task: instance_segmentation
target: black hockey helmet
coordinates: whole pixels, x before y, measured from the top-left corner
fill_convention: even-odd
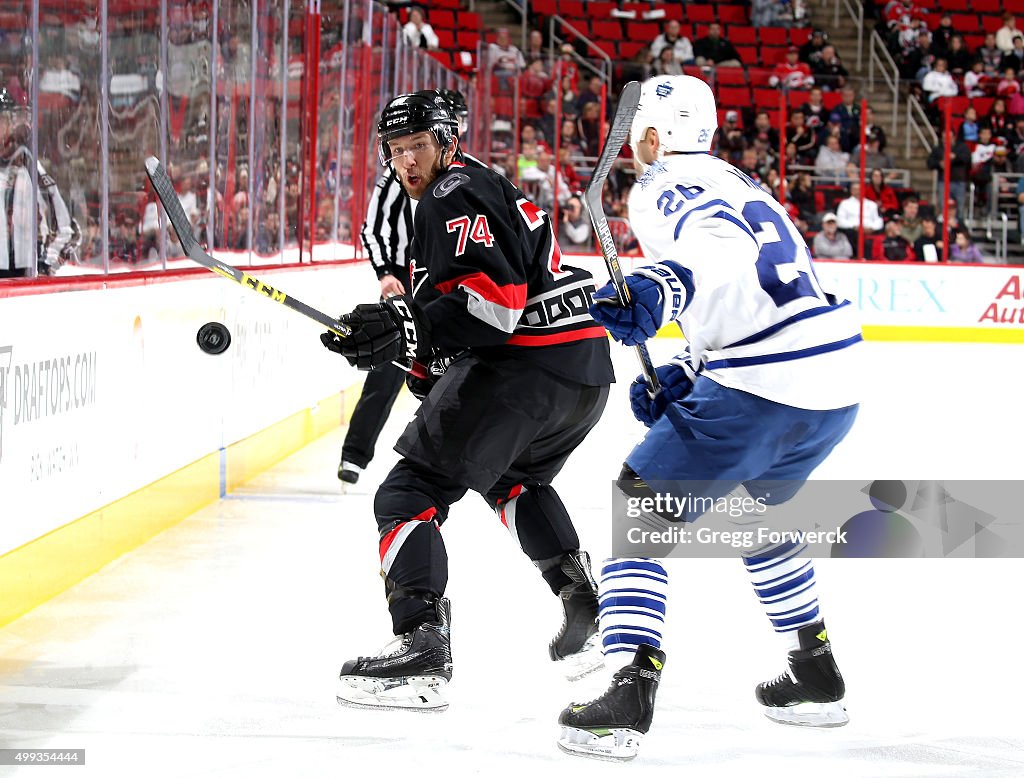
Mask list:
[[[386,165],[390,157],[388,143],[395,138],[426,131],[432,132],[442,148],[448,148],[457,136],[458,121],[444,96],[437,90],[422,90],[415,93],[401,95],[391,100],[382,111],[378,127],[378,154],[382,165]]]
[[[469,111],[469,107],[463,95],[460,91],[452,89],[442,89],[439,90],[448,103],[451,110],[457,118],[462,118],[468,116]]]

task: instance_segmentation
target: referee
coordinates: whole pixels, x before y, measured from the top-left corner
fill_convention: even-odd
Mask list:
[[[388,170],[376,183],[360,233],[361,240],[380,283],[381,298],[410,292],[409,249],[413,236],[413,217],[416,204],[404,191],[393,169],[390,165]],[[391,363],[370,371],[366,377],[360,398],[355,407],[343,445],[337,477],[346,484],[355,484],[374,456],[376,443],[406,377],[407,372]],[[457,131],[460,137],[465,133],[468,107],[463,95],[455,90],[423,90],[423,94],[434,96],[440,92],[460,122]],[[470,156],[464,155],[464,164],[483,167],[482,163]]]

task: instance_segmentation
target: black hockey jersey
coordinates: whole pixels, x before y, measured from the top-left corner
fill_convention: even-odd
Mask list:
[[[599,386],[614,381],[606,332],[587,312],[597,286],[590,272],[564,264],[547,215],[506,179],[492,170],[454,164],[427,189],[416,208],[412,249],[414,272],[425,268],[431,295],[417,297],[430,323],[432,345],[444,354],[470,349],[482,357],[517,359],[532,362],[555,374],[586,385]]]

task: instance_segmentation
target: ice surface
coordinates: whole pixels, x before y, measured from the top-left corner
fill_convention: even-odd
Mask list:
[[[342,708],[334,702],[333,681],[344,659],[377,651],[391,637],[378,569],[371,489],[395,459],[388,448],[415,405],[404,395],[382,437],[381,452],[353,491],[341,496],[335,474],[342,433],[325,436],[268,473],[0,631],[0,748],[86,748],[86,765],[69,776],[245,776],[566,775],[807,776],[1024,776],[1019,560],[824,560],[817,565],[822,606],[847,685],[851,724],[842,729],[811,731],[780,726],[763,719],[751,693],[756,683],[782,671],[783,654],[738,562],[730,560],[673,561],[666,648],[668,656],[654,727],[633,764],[614,765],[562,755],[555,747],[557,713],[568,701],[590,699],[606,685],[599,676],[571,685],[547,661],[546,644],[560,622],[559,606],[493,514],[472,494],[455,507],[443,531],[450,555],[455,673],[447,713],[369,712]],[[872,343],[865,346],[873,369],[858,426],[816,475],[836,478],[1020,478],[1024,426],[1018,368],[1024,347]],[[585,547],[599,560],[608,550],[608,483],[642,430],[629,413],[624,392],[637,370],[632,354],[615,346],[619,380],[603,421],[556,483],[574,515]],[[669,356],[679,342],[655,341],[655,361]],[[0,775],[38,775],[34,768],[0,768]]]

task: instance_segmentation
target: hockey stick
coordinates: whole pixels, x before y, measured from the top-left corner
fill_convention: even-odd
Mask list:
[[[584,194],[584,200],[620,305],[626,307],[631,303],[631,297],[619,264],[618,254],[603,207],[602,197],[603,189],[611,168],[627,138],[633,118],[637,110],[641,89],[640,82],[633,81],[626,84],[620,95],[618,106],[596,165]],[[635,348],[649,393],[652,397],[660,391],[661,387],[645,344],[637,344]]]
[[[148,157],[145,164],[148,176],[161,202],[187,256],[197,263],[218,274],[289,308],[317,322],[343,337],[351,335],[351,329],[334,318],[232,266],[213,257],[204,251],[193,235],[190,221],[183,209],[169,177],[159,160],[155,157]]]

